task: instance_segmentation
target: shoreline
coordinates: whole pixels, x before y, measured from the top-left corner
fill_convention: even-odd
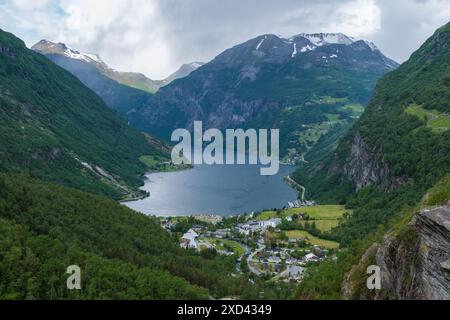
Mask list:
[[[151,193],[143,190],[142,188],[144,187],[146,182],[149,178],[147,176],[152,174],[161,173],[167,173],[185,171],[194,169],[194,165],[186,165],[186,167],[174,168],[172,170],[156,171],[152,170],[147,172],[141,176],[141,178],[143,182],[143,185],[138,189],[146,193],[147,194],[131,198],[119,200],[119,204],[137,201],[140,201],[151,197]]]
[[[142,212],[143,214],[154,216],[159,219],[169,218],[184,217],[212,216],[217,217],[227,218],[240,216],[254,212],[259,211],[257,208],[248,212],[233,213],[227,214],[203,213],[185,213],[170,215],[166,215],[162,214],[160,215],[153,213],[146,213]],[[128,199],[120,200],[119,203],[124,205],[133,210],[137,212],[141,212],[141,211],[131,208],[126,204],[134,202],[141,201],[147,199],[151,197],[151,192],[145,191],[147,194]],[[283,181],[293,190],[297,192],[297,198],[300,191],[303,190],[301,185],[297,184],[291,177],[290,174],[286,176],[282,177]],[[195,169],[195,166],[191,166],[187,168],[180,168],[175,170],[165,171],[151,171],[147,172],[144,176],[144,186],[140,187],[140,191],[144,187],[148,179],[148,175],[159,173],[169,173]],[[279,163],[283,166],[292,168],[297,167],[297,165],[285,163]],[[280,209],[287,205],[288,203],[274,207],[275,208]],[[294,201],[298,199],[298,198],[291,200],[289,201]],[[304,197],[304,193],[303,191],[302,197]],[[267,210],[270,208],[266,208]]]

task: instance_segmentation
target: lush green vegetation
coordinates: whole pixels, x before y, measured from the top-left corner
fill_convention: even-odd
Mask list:
[[[0,170],[11,172],[28,174],[32,176],[83,190],[107,195],[117,199],[135,190],[141,183],[140,177],[147,168],[138,158],[142,155],[162,155],[163,153],[150,145],[142,134],[130,128],[127,123],[107,107],[100,98],[87,88],[76,78],[41,55],[26,48],[23,42],[12,35],[0,30],[0,107]]]
[[[290,217],[297,214],[304,214],[308,215],[310,220],[337,220],[343,217],[346,213],[351,215],[351,210],[347,210],[344,206],[340,205],[319,205],[315,206],[299,208],[293,208],[284,210],[276,211],[265,211],[258,215],[255,220],[259,221],[268,220],[272,218],[280,217],[284,218],[286,217]]]
[[[172,164],[170,158],[166,156],[161,156],[155,155],[151,156],[149,155],[145,155],[147,156],[142,156],[138,159],[142,162],[147,166],[148,170],[152,171],[161,172],[168,172],[182,170],[192,168],[192,166],[190,165],[176,165]]]
[[[320,246],[329,249],[335,249],[339,248],[339,243],[338,243],[334,241],[325,240],[314,236],[309,233],[310,232],[298,230],[294,230],[292,231],[287,231],[286,234],[287,235],[289,239],[300,239],[306,240],[311,243],[311,244]]]
[[[328,249],[335,249],[339,247],[339,243],[333,240],[336,238],[329,232],[338,226],[342,219],[350,216],[353,211],[345,209],[345,207],[340,205],[319,205],[311,207],[296,208],[274,211],[265,211],[256,215],[255,220],[260,221],[266,220],[277,217],[282,218],[282,222],[278,228],[283,231],[281,237],[285,236],[285,240],[294,239],[305,240],[313,245],[318,245]],[[290,222],[285,219],[289,217],[292,218]],[[279,238],[275,234],[274,238]]]
[[[450,130],[450,115],[447,113],[442,113],[438,111],[434,110],[429,111],[420,106],[416,104],[413,104],[406,108],[406,113],[409,115],[413,115],[426,122],[428,127],[429,127],[436,133],[440,133],[445,131]]]
[[[443,205],[447,203],[449,201],[450,197],[450,174],[449,174],[440,181],[427,193],[423,202],[425,206],[432,206]]]
[[[216,239],[210,238],[208,239],[207,239],[214,247],[217,250],[232,252],[239,256],[242,256],[245,252],[244,248],[238,242],[230,240],[224,239]]]
[[[303,298],[334,298],[339,297],[340,286],[344,276],[373,242],[380,239],[385,232],[394,226],[405,225],[429,189],[434,187],[437,191],[428,195],[429,203],[443,203],[448,199],[449,189],[448,179],[443,178],[450,172],[450,131],[436,128],[446,124],[432,124],[436,117],[445,120],[450,109],[450,84],[449,80],[450,62],[450,24],[440,29],[405,63],[396,70],[386,75],[378,84],[375,95],[360,120],[342,141],[336,151],[320,163],[311,163],[294,174],[293,178],[307,187],[308,196],[326,202],[338,201],[343,203],[354,212],[345,217],[344,221],[327,236],[339,242],[347,250],[342,252],[337,262],[328,262],[310,270],[299,291],[299,296]],[[389,167],[389,177],[375,185],[369,186],[355,193],[355,188],[345,175],[343,169],[357,133],[361,135],[376,161]]]
[[[253,286],[248,284],[248,277],[232,277],[231,273],[235,272],[236,257],[223,257],[210,252],[196,253],[179,248],[177,239],[161,228],[157,219],[136,213],[110,200],[71,189],[34,181],[17,176],[0,175],[0,279],[0,298],[5,299],[92,299],[205,299],[210,297],[238,296],[248,298],[288,298],[293,294],[292,287],[285,285],[278,286],[258,281]],[[66,267],[73,264],[80,266],[82,273],[82,291],[70,293],[66,288]]]

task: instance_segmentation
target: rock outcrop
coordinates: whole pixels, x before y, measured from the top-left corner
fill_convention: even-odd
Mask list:
[[[354,138],[349,155],[346,160],[343,170],[344,177],[355,184],[357,191],[369,185],[380,184],[385,187],[388,183],[389,179],[389,170],[386,165],[382,164],[373,156],[363,138],[359,132],[357,132]]]
[[[376,293],[375,299],[404,299],[427,300],[450,300],[450,205],[429,210],[425,210],[415,215],[410,224],[409,229],[400,236],[387,235],[378,249],[376,255],[376,262],[381,269],[382,285],[382,290]]]
[[[349,152],[342,170],[343,176],[345,179],[353,183],[358,191],[368,186],[375,185],[379,185],[383,191],[389,191],[411,180],[408,176],[393,177],[390,173],[390,170],[387,164],[384,163],[383,156],[383,151],[375,152],[371,151],[360,132],[356,132]]]

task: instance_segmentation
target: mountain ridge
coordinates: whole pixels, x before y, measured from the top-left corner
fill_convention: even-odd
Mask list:
[[[140,193],[137,189],[142,183],[141,176],[148,168],[137,159],[143,155],[161,155],[165,154],[157,148],[150,145],[141,133],[129,127],[126,122],[107,107],[102,100],[72,75],[43,56],[27,48],[23,42],[12,34],[0,30],[0,115],[2,143],[0,147],[0,167],[2,171],[31,175],[42,179],[67,185],[83,190],[119,198]]]
[[[185,77],[203,65],[205,63],[199,62],[193,62],[184,64],[176,71],[166,78],[159,80],[153,80],[141,73],[133,72],[118,71],[112,68],[104,62],[98,54],[96,54],[81,52],[70,47],[66,43],[51,41],[44,39],[31,46],[31,49],[47,56],[58,55],[74,60],[78,60],[95,66],[98,71],[109,78],[123,85],[150,93],[154,93],[160,88],[177,79]]]
[[[135,110],[128,118],[134,126],[167,140],[174,128],[183,128],[192,129],[193,121],[202,120],[205,126],[218,129],[242,127],[271,128],[280,128],[283,155],[297,162],[301,162],[302,155],[309,152],[312,146],[321,138],[326,139],[346,131],[361,112],[363,105],[369,100],[373,87],[380,76],[398,66],[395,62],[389,59],[363,41],[353,41],[349,44],[323,43],[317,46],[309,40],[300,36],[294,39],[282,39],[275,35],[263,35],[244,42],[224,51],[211,61],[186,77],[161,88],[152,98],[149,104]],[[328,146],[335,144],[334,138]],[[327,127],[321,131],[320,125]],[[318,111],[313,113],[314,105]]]

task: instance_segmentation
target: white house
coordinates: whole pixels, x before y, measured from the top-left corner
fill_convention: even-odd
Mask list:
[[[305,261],[308,262],[315,262],[319,261],[319,260],[318,256],[314,255],[316,254],[310,253],[305,256]]]
[[[277,264],[281,263],[281,259],[278,257],[271,256],[268,258],[268,262],[271,263]]]
[[[301,279],[305,270],[304,268],[297,266],[287,266],[287,269],[283,272],[280,275],[280,276],[288,279],[295,280],[297,281]]]
[[[260,220],[259,225],[262,229],[266,229],[270,227],[272,228],[276,228],[277,226],[281,224],[282,220],[279,218],[275,218],[265,221],[261,221]]]
[[[194,230],[190,229],[189,231],[182,236],[180,246],[185,249],[197,249],[199,248],[198,237],[199,236]]]

